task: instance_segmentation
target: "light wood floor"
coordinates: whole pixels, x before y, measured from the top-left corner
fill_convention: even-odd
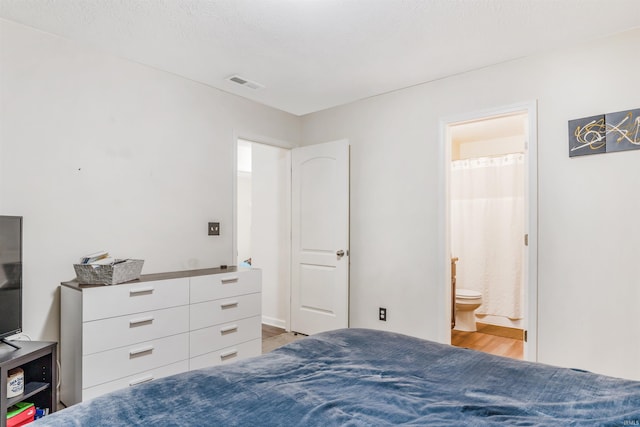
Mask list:
[[[478,332],[465,332],[452,330],[451,341],[452,345],[477,350],[488,353],[523,360],[523,347],[522,330],[498,327],[478,323]]]
[[[269,325],[263,324],[262,325],[262,338],[263,340],[269,338],[282,334],[286,332],[284,329]]]

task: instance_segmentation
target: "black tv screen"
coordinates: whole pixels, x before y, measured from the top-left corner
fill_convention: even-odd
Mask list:
[[[22,217],[16,216],[0,216],[0,339],[22,332]]]

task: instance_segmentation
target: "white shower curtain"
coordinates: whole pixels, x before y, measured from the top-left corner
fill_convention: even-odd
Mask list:
[[[457,265],[457,287],[482,292],[483,304],[475,313],[518,319],[523,318],[523,286],[522,275],[523,257],[524,213],[523,154],[510,154],[506,156],[453,161],[451,173],[451,242],[452,256],[460,258]]]

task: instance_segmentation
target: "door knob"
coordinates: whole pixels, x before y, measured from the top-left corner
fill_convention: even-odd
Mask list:
[[[336,255],[340,258],[344,256],[345,254],[344,250],[338,250],[336,253]]]

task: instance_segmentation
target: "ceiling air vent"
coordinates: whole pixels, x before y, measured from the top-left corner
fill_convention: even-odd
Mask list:
[[[234,75],[229,77],[225,80],[227,80],[233,83],[247,87],[253,89],[259,89],[264,88],[264,85],[259,84],[259,83],[248,80],[242,77],[237,75]]]

